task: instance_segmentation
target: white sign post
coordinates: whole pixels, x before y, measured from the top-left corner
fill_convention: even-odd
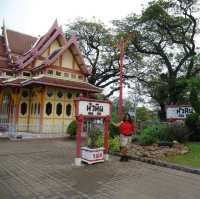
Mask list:
[[[192,107],[188,106],[168,106],[166,109],[166,113],[167,119],[184,119],[186,118],[188,114],[190,114],[194,112]]]
[[[108,146],[109,132],[108,134],[109,128],[109,124],[111,117],[111,102],[107,100],[95,100],[81,97],[76,99],[76,117],[77,121],[76,146],[76,154],[75,163],[78,167],[79,166],[81,165],[81,161],[88,162],[86,163],[91,164],[104,161],[104,157],[107,161],[109,156],[108,154],[108,150],[109,144]],[[85,118],[102,119],[103,119],[104,123],[104,147],[98,148],[94,150],[87,147],[81,147],[81,132],[83,124]]]
[[[78,113],[79,115],[88,116],[96,116],[103,117],[110,116],[110,104],[108,103],[99,102],[85,101],[79,101]]]

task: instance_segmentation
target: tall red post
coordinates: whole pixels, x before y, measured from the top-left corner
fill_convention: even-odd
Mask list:
[[[107,154],[108,154],[109,148],[109,127],[110,117],[106,117],[104,120],[104,153]]]
[[[82,115],[81,115],[77,117],[77,125],[76,140],[76,152],[75,165],[80,166],[81,164],[81,133],[84,119]]]
[[[120,53],[120,61],[119,59],[120,63],[119,62],[120,66],[119,65],[120,72],[120,81],[119,86],[120,90],[119,94],[118,107],[118,112],[119,116],[122,116],[123,112],[123,67],[124,51],[124,42],[123,38],[121,38],[119,44],[118,49],[119,47]]]

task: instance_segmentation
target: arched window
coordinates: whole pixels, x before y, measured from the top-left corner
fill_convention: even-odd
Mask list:
[[[53,95],[53,92],[50,90],[47,91],[47,96],[50,97],[54,96]]]
[[[72,108],[71,104],[68,104],[66,107],[66,115],[69,116],[71,115]]]
[[[68,99],[71,99],[72,97],[72,93],[68,93],[67,95]]]
[[[33,113],[33,102],[31,105],[31,116]]]
[[[58,91],[57,95],[60,99],[63,95],[64,94],[60,91]]]
[[[38,103],[38,116],[40,113],[40,103]]]
[[[28,91],[26,90],[25,89],[22,93],[22,97],[26,98],[28,95]]]
[[[34,106],[34,116],[36,114],[37,110],[37,103],[35,103]]]
[[[52,105],[49,101],[46,105],[46,111],[45,111],[47,115],[50,115],[52,112]]]
[[[27,113],[27,103],[23,102],[21,105],[21,114],[24,115]]]
[[[59,117],[62,113],[62,104],[60,103],[58,103],[56,107],[56,113]]]

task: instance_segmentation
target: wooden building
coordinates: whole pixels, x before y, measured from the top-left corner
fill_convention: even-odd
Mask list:
[[[0,124],[1,128],[5,128],[12,124],[18,132],[47,133],[65,133],[68,125],[75,118],[75,106],[74,99],[80,95],[87,96],[90,94],[102,92],[101,90],[87,82],[88,70],[78,47],[75,35],[67,40],[61,28],[56,21],[44,36],[37,38],[8,29],[3,24],[2,31],[0,38]]]

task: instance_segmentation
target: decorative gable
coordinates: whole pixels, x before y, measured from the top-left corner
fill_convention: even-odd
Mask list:
[[[62,57],[62,67],[67,68],[73,69],[73,65],[74,59],[72,54],[68,48],[63,54]]]

